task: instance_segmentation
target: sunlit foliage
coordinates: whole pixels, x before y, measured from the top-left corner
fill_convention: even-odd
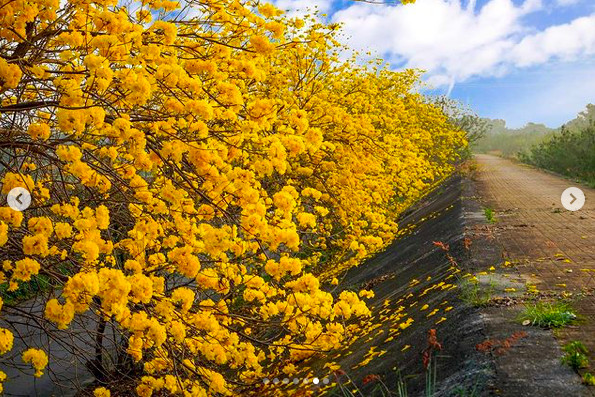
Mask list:
[[[334,38],[337,26],[282,16],[273,6],[252,1],[208,0],[182,4],[168,0],[153,0],[127,4],[109,0],[13,0],[0,9],[0,182],[3,195],[18,185],[32,191],[33,205],[23,213],[0,207],[1,282],[14,292],[38,275],[48,277],[56,288],[45,304],[45,319],[66,333],[77,315],[98,316],[98,333],[109,323],[124,337],[125,352],[142,371],[135,388],[142,397],[161,389],[193,396],[228,395],[260,381],[270,371],[347,343],[369,310],[358,290],[331,294],[332,278],[388,244],[397,232],[396,217],[432,183],[449,173],[466,138],[439,109],[414,92],[418,74],[412,71],[395,73],[376,65],[362,66],[339,58],[341,48]],[[43,351],[30,348],[21,357],[41,376],[48,359]],[[13,332],[4,328],[0,332],[0,354],[12,350]],[[100,388],[95,395],[110,395]]]

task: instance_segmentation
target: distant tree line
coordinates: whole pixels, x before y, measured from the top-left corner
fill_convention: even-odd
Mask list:
[[[472,144],[472,151],[476,153],[491,153],[506,157],[511,157],[518,158],[520,153],[525,154],[534,146],[540,143],[554,134],[556,129],[549,128],[543,124],[529,123],[524,127],[517,129],[507,128],[505,120],[482,119],[487,125],[485,134],[479,139]]]
[[[555,133],[547,139],[531,148],[529,152],[519,155],[520,160],[538,167],[581,180],[595,187],[595,105],[589,103],[585,111],[581,112],[578,117],[561,127],[560,131]]]
[[[578,179],[595,186],[595,104],[588,104],[585,109],[574,119],[568,122],[559,128],[550,128],[542,124],[530,123],[519,129],[508,128],[504,120],[480,118],[483,133],[475,140],[470,142],[472,153],[489,153],[510,158],[515,158],[526,163],[570,177]]]

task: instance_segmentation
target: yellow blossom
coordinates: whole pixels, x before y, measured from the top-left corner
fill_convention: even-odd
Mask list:
[[[2,355],[6,353],[12,349],[13,343],[14,338],[12,332],[6,329],[2,328],[0,328],[0,355]]]
[[[30,281],[33,275],[37,275],[40,269],[40,264],[35,260],[28,258],[26,258],[15,262],[15,268],[13,272],[13,279],[21,281]]]
[[[111,395],[111,394],[110,390],[103,387],[98,387],[100,388],[96,388],[93,392],[94,397],[110,397]]]
[[[29,126],[28,131],[28,132],[32,139],[47,140],[50,136],[50,128],[48,124],[42,123],[34,123]]]
[[[41,377],[43,374],[43,370],[47,366],[48,362],[48,357],[46,353],[39,349],[31,348],[22,353],[22,358],[23,362],[31,364],[35,370],[35,377]]]

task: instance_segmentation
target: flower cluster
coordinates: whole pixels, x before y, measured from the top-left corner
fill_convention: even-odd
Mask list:
[[[41,377],[43,374],[43,369],[47,366],[48,362],[48,357],[46,353],[42,350],[33,348],[31,348],[22,353],[22,358],[23,362],[31,364],[35,370],[34,377]]]
[[[33,205],[24,214],[0,207],[0,245],[5,253],[0,280],[13,290],[43,275],[55,289],[45,304],[44,318],[65,333],[78,316],[93,316],[97,323],[108,322],[126,337],[124,350],[145,370],[135,387],[141,397],[154,392],[191,395],[230,395],[258,382],[273,370],[349,343],[361,320],[371,314],[364,300],[374,296],[370,291],[331,291],[338,275],[387,245],[397,234],[396,218],[435,181],[449,174],[465,141],[464,133],[451,126],[446,115],[415,92],[418,71],[393,72],[378,66],[340,60],[335,27],[283,16],[274,6],[250,0],[191,1],[194,16],[165,17],[180,7],[178,1],[150,0],[128,5],[111,0],[15,0],[0,11],[0,51],[9,51],[0,57],[0,99],[5,113],[0,114],[0,128],[11,131],[0,172],[2,194],[19,185],[32,191]],[[40,377],[48,359],[43,352],[31,348],[22,355]],[[0,354],[12,349],[13,333],[0,329]],[[95,396],[109,396],[109,389],[98,388]]]

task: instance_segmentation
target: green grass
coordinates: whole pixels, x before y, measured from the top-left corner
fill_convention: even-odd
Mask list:
[[[583,383],[590,386],[595,386],[595,376],[592,374],[588,372],[587,372],[583,375],[582,379]]]
[[[477,381],[473,386],[472,388],[467,388],[460,386],[456,387],[453,391],[453,396],[462,397],[476,397],[480,395],[479,383],[478,385]]]
[[[589,368],[589,361],[588,356],[589,352],[582,342],[578,341],[572,341],[564,346],[563,350],[565,353],[561,360],[563,364],[570,366],[575,371],[579,374],[579,370]],[[595,376],[586,370],[582,375],[582,382],[589,386],[595,386]]]
[[[565,326],[575,321],[577,317],[570,305],[562,302],[544,303],[540,302],[534,305],[526,307],[524,312],[520,316],[521,321],[529,321],[531,325],[546,328],[556,328]]]
[[[466,303],[475,307],[484,307],[489,305],[494,295],[495,289],[495,282],[490,282],[488,286],[482,287],[479,282],[475,282],[467,280],[462,280],[459,285],[460,293],[460,297],[462,301]]]
[[[564,355],[562,358],[562,363],[566,364],[572,368],[576,371],[583,368],[587,368],[589,365],[589,361],[587,355],[588,351],[584,344],[579,341],[574,341],[567,344],[563,347]]]
[[[495,212],[493,209],[489,208],[484,208],[484,214],[486,218],[486,220],[490,223],[496,223]]]

